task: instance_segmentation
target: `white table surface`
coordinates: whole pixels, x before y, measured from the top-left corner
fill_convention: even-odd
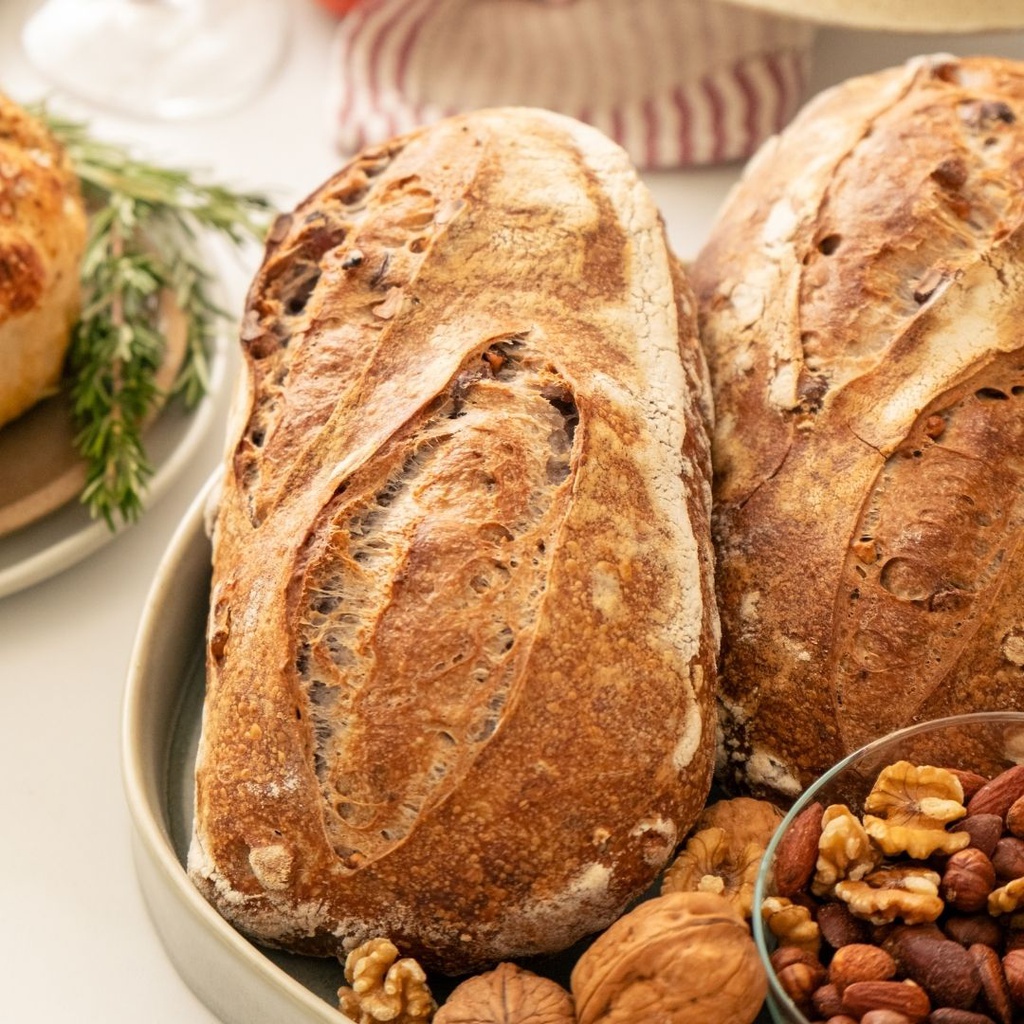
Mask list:
[[[147,917],[134,877],[130,848],[130,824],[122,792],[119,743],[121,702],[129,653],[151,578],[178,520],[220,457],[224,417],[223,401],[213,428],[190,468],[138,525],[62,575],[0,600],[0,966],[0,1021],[90,1024],[208,1024],[215,1020],[175,973]],[[270,86],[243,110],[213,119],[178,124],[120,119],[62,101],[61,110],[90,118],[97,133],[138,144],[142,152],[180,164],[205,168],[232,184],[268,190],[286,207],[311,190],[340,165],[330,137],[327,89],[333,19],[307,0],[293,0],[294,30],[287,62]],[[967,37],[905,36],[824,30],[818,35],[812,89],[925,52],[995,53],[1024,59],[1024,33]],[[648,176],[679,255],[692,258],[703,239],[716,207],[739,171],[730,167]],[[28,65],[19,47],[19,31],[35,0],[1,0],[0,5],[0,89],[23,102],[42,97],[48,86]],[[254,264],[255,254],[228,270],[228,294],[237,309]]]

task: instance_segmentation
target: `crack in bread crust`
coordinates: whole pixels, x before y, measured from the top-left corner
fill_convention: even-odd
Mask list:
[[[716,401],[714,522],[723,641],[720,680],[723,772],[762,792],[794,795],[864,741],[926,717],[1021,704],[1024,672],[1003,654],[1020,625],[1020,450],[1024,406],[1020,405],[1024,304],[1024,67],[1009,60],[933,57],[845,83],[812,101],[785,132],[753,161],[692,269]]]
[[[708,381],[696,334],[693,294],[669,251],[657,210],[621,150],[590,128],[545,112],[502,109],[448,120],[360,158],[278,224],[251,290],[243,333],[247,372],[236,393],[224,491],[216,522],[204,726],[196,775],[196,817],[189,876],[228,919],[265,943],[329,956],[382,933],[426,964],[448,972],[565,948],[608,923],[647,888],[703,805],[710,783],[715,733],[711,711],[719,625],[712,592]]]

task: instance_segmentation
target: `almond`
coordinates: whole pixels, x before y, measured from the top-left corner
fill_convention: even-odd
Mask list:
[[[891,955],[880,947],[867,944],[852,944],[843,946],[836,951],[828,969],[829,980],[842,993],[851,984],[864,981],[881,981],[891,979],[896,973],[896,963]]]
[[[823,904],[818,910],[817,919],[822,939],[835,951],[845,945],[857,943],[868,943],[871,937],[871,929],[869,923],[853,915],[842,901]]]
[[[984,1014],[955,1008],[940,1008],[933,1011],[928,1019],[928,1024],[995,1024],[991,1017]]]
[[[774,868],[775,889],[780,896],[792,897],[805,889],[815,869],[819,852],[818,846],[822,828],[823,804],[816,802],[811,804],[796,817],[781,838],[776,848]]]
[[[945,937],[937,930],[921,930],[911,927],[897,928],[887,945],[902,974],[919,984],[927,993],[934,1005],[970,1009],[979,993],[980,980],[976,972],[974,959],[962,945]]]
[[[1024,840],[1013,836],[1004,836],[997,843],[991,858],[992,864],[999,879],[1004,881],[1013,880],[1024,876]]]
[[[918,985],[910,981],[865,981],[850,984],[843,993],[843,1011],[859,1019],[872,1010],[891,1010],[902,1014],[916,1024],[926,1019],[931,1009],[929,997]]]
[[[972,771],[953,768],[945,769],[955,775],[961,783],[965,803],[970,800],[977,792],[981,788],[989,781],[986,777]]]
[[[980,944],[975,944],[969,948],[968,952],[974,960],[976,969],[981,982],[981,989],[985,1004],[992,1015],[999,1024],[1012,1024],[1012,1001],[1002,963],[998,953],[990,947]]]
[[[997,814],[1003,819],[1016,800],[1024,795],[1024,765],[1015,765],[996,776],[980,788],[969,801],[967,805],[968,815],[987,813]]]
[[[967,832],[970,836],[969,848],[979,849],[987,856],[991,857],[997,842],[1003,833],[1004,823],[1002,818],[998,815],[985,813],[968,816],[956,824],[956,831]]]

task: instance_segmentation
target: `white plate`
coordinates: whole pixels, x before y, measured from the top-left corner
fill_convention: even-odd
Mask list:
[[[92,519],[86,509],[72,497],[53,512],[14,531],[0,537],[0,598],[37,583],[71,566],[111,541],[125,527],[119,526],[113,532],[104,521]],[[154,469],[143,504],[148,508],[157,501],[186,467],[209,428],[218,396],[225,383],[229,332],[222,326],[217,330],[210,358],[209,391],[193,411],[185,411],[178,402],[173,402],[161,412],[146,433],[147,451]],[[54,452],[53,443],[60,433],[34,429],[35,418],[54,420],[60,416],[59,406],[51,417],[51,405],[29,412],[24,424],[16,422],[5,427],[5,431],[24,430],[29,440],[44,437],[53,461],[53,482],[58,488],[74,471]]]

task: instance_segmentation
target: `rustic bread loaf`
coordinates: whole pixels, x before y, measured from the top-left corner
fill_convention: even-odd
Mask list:
[[[716,401],[714,526],[723,635],[720,689],[725,758],[752,787],[792,795],[846,752],[903,724],[957,712],[1024,707],[1024,225],[1024,65],[993,59],[956,59],[940,56],[851,81],[812,101],[784,134],[762,148],[729,198],[692,272]]]
[[[57,386],[79,305],[79,265],[85,244],[86,219],[77,179],[64,152],[40,121],[0,93],[0,362],[0,425],[18,416]]]
[[[215,532],[206,698],[189,873],[203,892],[238,929],[275,946],[328,955],[380,934],[429,965],[452,974],[504,958],[560,949],[607,924],[652,881],[703,805],[710,783],[714,742],[713,683],[718,638],[710,533],[709,389],[697,339],[693,297],[669,251],[657,211],[622,151],[594,130],[562,117],[523,110],[495,110],[452,119],[362,154],[276,225],[250,293],[242,332],[246,363]]]

